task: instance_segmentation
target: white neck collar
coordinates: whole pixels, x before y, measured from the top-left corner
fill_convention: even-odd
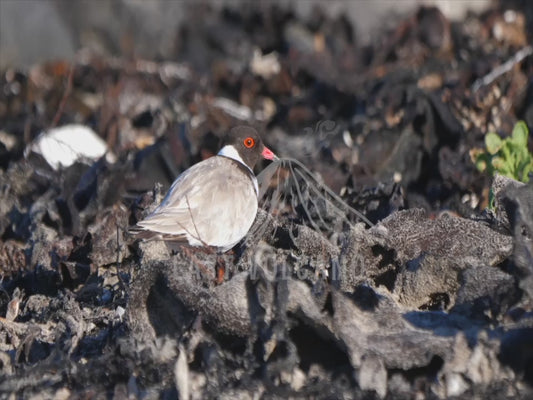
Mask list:
[[[225,145],[218,153],[217,155],[222,156],[233,159],[234,160],[240,163],[245,166],[251,171],[252,171],[244,161],[243,161],[238,152],[233,145]]]

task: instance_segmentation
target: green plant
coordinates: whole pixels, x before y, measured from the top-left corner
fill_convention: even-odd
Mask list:
[[[486,171],[492,176],[496,173],[524,182],[528,182],[529,178],[528,174],[533,171],[533,156],[528,150],[527,144],[528,140],[528,128],[524,121],[519,121],[515,125],[511,136],[503,139],[495,133],[491,132],[485,136],[485,142],[486,150],[478,149],[471,150],[471,157],[479,171]]]

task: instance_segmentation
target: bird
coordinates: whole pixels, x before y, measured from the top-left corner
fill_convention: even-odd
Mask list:
[[[250,126],[236,126],[229,131],[222,140],[222,146],[218,154],[194,165],[180,174],[173,183],[159,206],[150,214],[133,227],[130,232],[138,238],[148,240],[163,240],[191,247],[206,247],[214,249],[219,254],[226,252],[237,244],[246,236],[254,221],[258,210],[258,183],[253,170],[258,161],[262,158],[269,160],[278,160],[277,156],[264,145],[257,130]]]

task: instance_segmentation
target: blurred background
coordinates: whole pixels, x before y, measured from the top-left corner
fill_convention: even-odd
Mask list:
[[[100,55],[115,55],[132,56],[151,59],[172,59],[176,57],[182,23],[190,16],[189,10],[194,3],[198,8],[198,2],[159,0],[77,0],[73,1],[55,0],[0,0],[0,68],[11,66],[28,66],[44,60],[73,57],[79,48],[88,48]],[[468,12],[481,12],[496,4],[495,0],[417,0],[383,1],[362,0],[354,1],[328,1],[326,8],[321,0],[271,1],[256,2],[232,0],[200,2],[213,8],[246,9],[260,12],[276,4],[291,8],[298,18],[307,18],[318,6],[331,17],[346,16],[353,25],[359,44],[368,44],[379,30],[394,23],[394,15],[401,17],[407,15],[420,6],[437,6],[446,17],[452,20],[463,19]]]
[[[364,1],[223,1],[189,2],[169,0],[0,0],[0,339],[0,393],[13,393],[12,398],[147,398],[178,398],[174,383],[179,364],[188,364],[200,398],[252,398],[275,386],[274,396],[313,397],[342,398],[533,398],[520,395],[533,386],[533,299],[531,186],[523,188],[533,167],[533,106],[533,0]],[[262,195],[260,205],[277,222],[257,223],[278,232],[265,248],[293,269],[291,273],[307,289],[288,293],[288,284],[267,283],[268,277],[238,279],[216,291],[223,300],[229,292],[250,298],[253,332],[241,343],[221,331],[199,330],[205,315],[218,315],[232,303],[225,300],[208,311],[185,308],[170,287],[150,289],[135,271],[159,270],[159,254],[137,248],[126,234],[184,169],[218,152],[220,136],[236,125],[255,125],[267,146],[285,161],[257,167]],[[124,309],[138,310],[130,294],[147,290],[170,300],[153,310],[170,310],[168,329],[181,345],[156,341],[153,347],[124,346]],[[338,255],[346,267],[340,288],[330,291],[314,261],[333,266]],[[514,212],[487,211],[492,186]],[[505,190],[492,184],[495,172],[520,181]],[[363,230],[347,206],[360,212],[380,229]],[[251,254],[229,264],[242,272]],[[294,309],[284,305],[294,293],[303,299]],[[159,356],[172,346],[180,356]],[[310,272],[308,282],[296,275],[305,270]]]

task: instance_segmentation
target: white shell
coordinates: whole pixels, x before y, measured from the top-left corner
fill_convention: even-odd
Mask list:
[[[87,161],[91,162],[100,158],[108,152],[107,144],[90,128],[82,125],[66,125],[61,127],[51,129],[39,135],[36,139],[26,150],[26,154],[32,151],[43,156],[49,165],[56,170],[62,167],[67,167],[73,164],[77,161]],[[112,156],[107,160],[113,162]]]

